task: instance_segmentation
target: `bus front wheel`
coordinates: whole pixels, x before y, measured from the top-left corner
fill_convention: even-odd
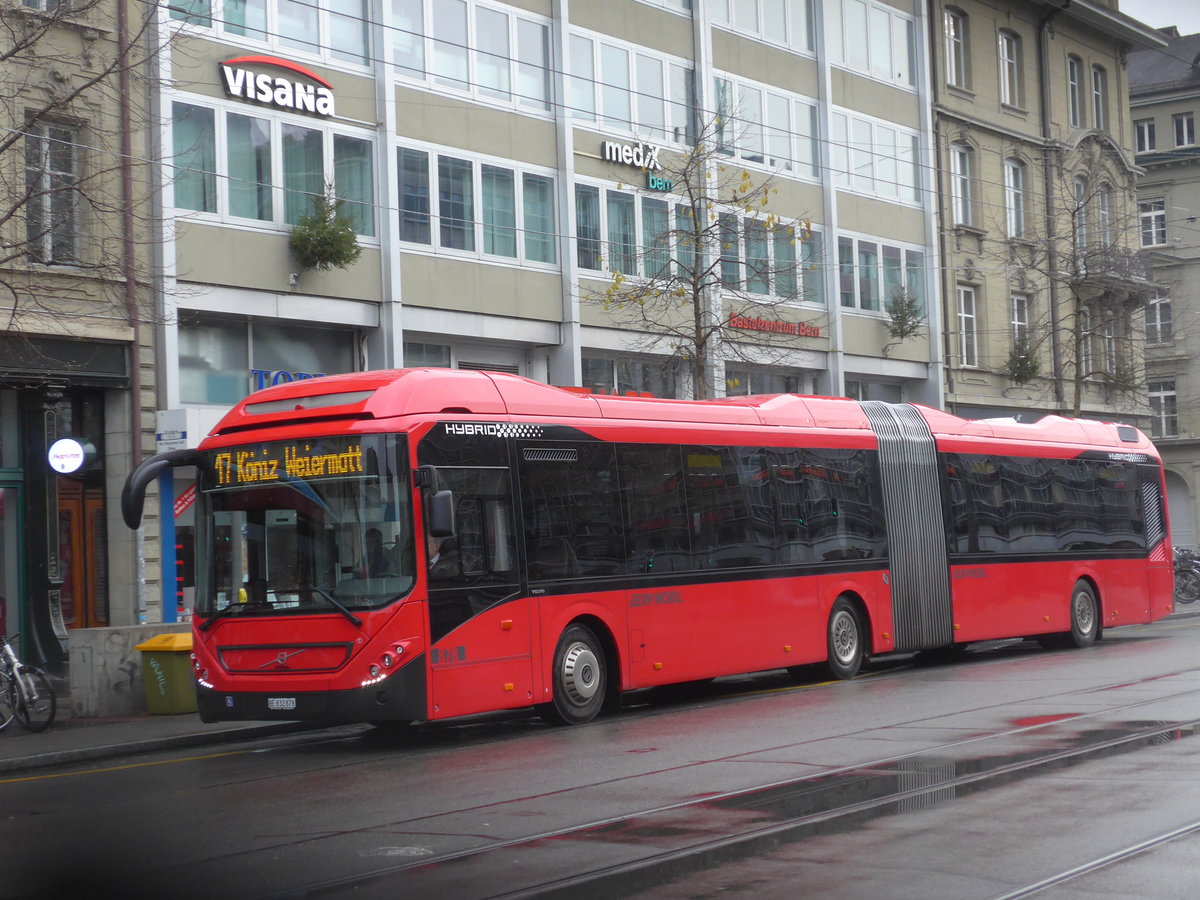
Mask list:
[[[864,632],[861,618],[855,606],[846,597],[841,597],[833,604],[828,622],[827,635],[827,660],[826,665],[831,675],[835,678],[844,680],[853,678],[861,668],[865,657]]]
[[[582,625],[572,625],[562,633],[555,652],[552,675],[552,701],[539,710],[543,718],[552,724],[582,724],[590,721],[598,715],[603,705],[607,688],[607,673],[604,653],[599,641],[590,629]]]

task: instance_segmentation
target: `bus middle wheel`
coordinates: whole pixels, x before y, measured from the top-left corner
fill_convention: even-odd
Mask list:
[[[851,601],[844,597],[839,597],[831,609],[827,631],[827,660],[826,665],[832,677],[845,680],[853,678],[861,668],[865,656],[864,631],[862,622],[857,610]]]
[[[540,710],[544,719],[553,724],[582,724],[590,721],[598,715],[604,703],[608,683],[605,656],[599,641],[590,629],[582,625],[572,625],[562,633],[555,652],[552,676],[552,701]]]

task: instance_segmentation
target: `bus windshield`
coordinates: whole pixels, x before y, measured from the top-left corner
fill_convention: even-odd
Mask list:
[[[205,453],[201,481],[197,541],[197,614],[203,618],[324,612],[339,613],[358,623],[353,611],[379,608],[409,594],[415,579],[410,479],[404,440],[396,435],[367,435],[261,443]]]

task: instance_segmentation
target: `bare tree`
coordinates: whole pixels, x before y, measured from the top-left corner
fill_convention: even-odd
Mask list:
[[[800,217],[784,218],[771,209],[776,190],[769,175],[758,178],[731,159],[729,124],[716,116],[700,126],[696,141],[687,151],[667,157],[653,174],[669,190],[672,202],[660,201],[655,216],[644,220],[640,247],[631,234],[624,242],[610,240],[603,260],[611,278],[585,294],[585,298],[602,305],[614,322],[634,333],[638,349],[667,353],[687,366],[695,400],[712,396],[714,362],[731,358],[759,365],[783,362],[796,347],[796,337],[813,334],[818,326],[796,319],[794,304],[804,293],[804,271],[820,274],[819,252],[811,242],[811,222]]]
[[[1006,173],[1006,203],[997,212],[996,232],[1005,237],[984,251],[1004,271],[1011,294],[1037,301],[1022,327],[1014,310],[1008,353],[1002,367],[1011,385],[1038,393],[1066,414],[1079,417],[1088,403],[1130,413],[1141,409],[1144,377],[1142,310],[1157,290],[1149,278],[1149,256],[1134,248],[1139,227],[1132,173],[1121,153],[1107,140],[1091,136],[1074,148],[1057,147],[1046,153],[1041,191],[1030,190],[1024,195],[1035,201],[1017,207],[1010,173]]]

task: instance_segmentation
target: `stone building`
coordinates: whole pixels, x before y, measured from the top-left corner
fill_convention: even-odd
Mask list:
[[[1200,233],[1200,147],[1197,143],[1195,121],[1200,115],[1200,35],[1179,35],[1175,29],[1163,29],[1166,46],[1129,55],[1130,102],[1137,164],[1145,170],[1138,183],[1139,240],[1146,253],[1152,254],[1154,279],[1162,288],[1145,310],[1147,403],[1151,416],[1150,431],[1166,463],[1173,538],[1178,545],[1197,546],[1197,471],[1200,466],[1200,371],[1195,363],[1200,350]]]
[[[1032,0],[931,2],[939,34],[932,70],[940,207],[940,295],[946,311],[946,409],[967,417],[1043,415],[1050,412],[1147,423],[1141,391],[1142,309],[1154,295],[1145,259],[1137,244],[1133,135],[1127,101],[1126,56],[1130,51],[1162,46],[1160,34],[1119,12],[1116,3],[1088,0],[1064,4]]]
[[[2,308],[0,315],[0,632],[21,634],[21,654],[62,674],[73,637],[88,629],[158,618],[158,599],[145,597],[142,540],[156,549],[154,528],[135,536],[121,525],[118,502],[125,474],[153,445],[157,316],[154,289],[154,225],[151,135],[146,128],[152,87],[142,63],[153,48],[144,6],[123,0],[89,0],[68,4],[29,0],[0,8],[6,39],[0,77],[0,216]]]

